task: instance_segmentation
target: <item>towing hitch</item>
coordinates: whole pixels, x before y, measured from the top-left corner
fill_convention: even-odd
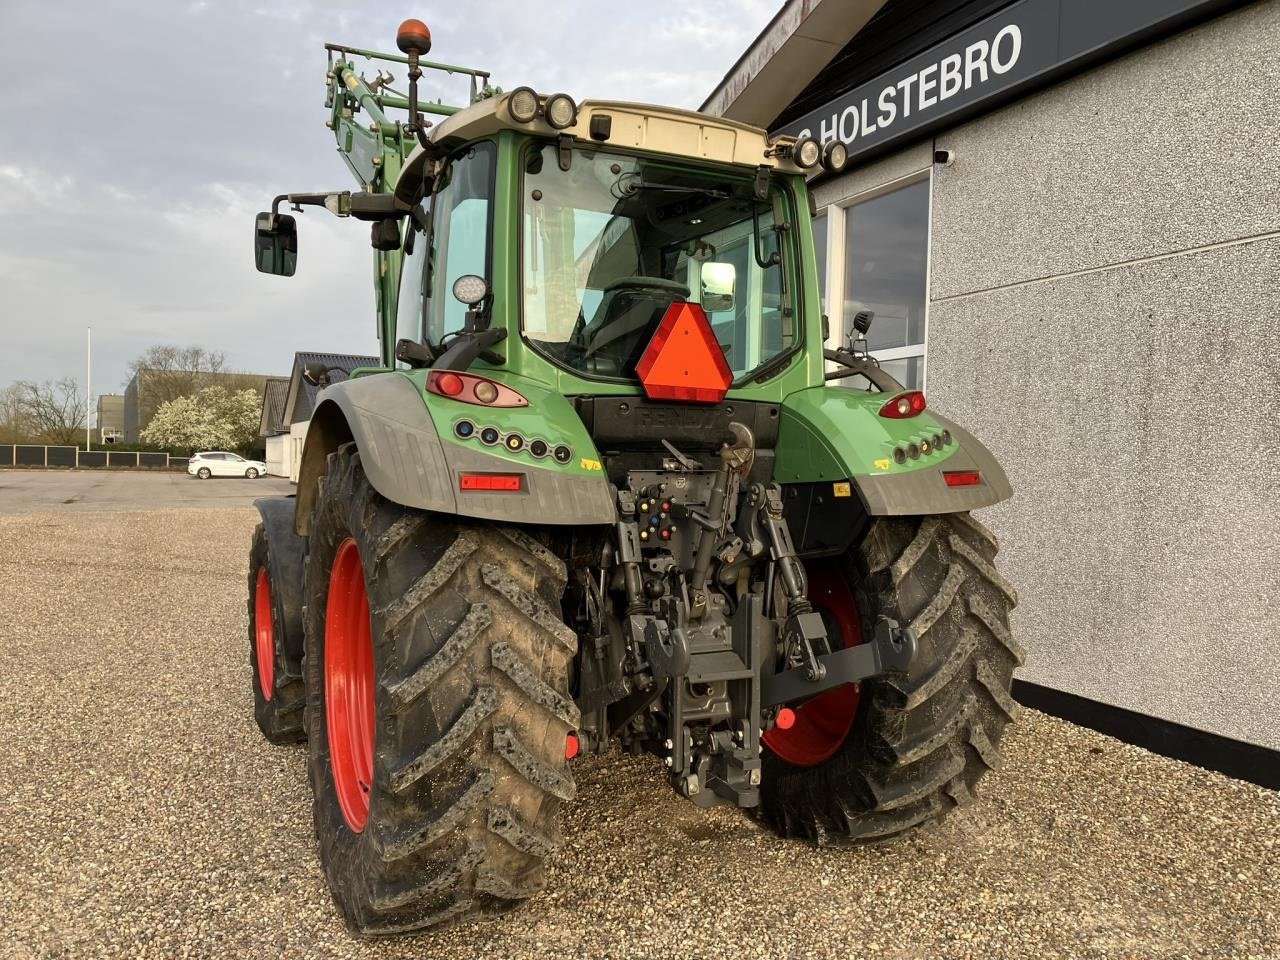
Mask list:
[[[762,678],[762,706],[768,708],[792,701],[806,699],[843,684],[859,682],[885,673],[906,670],[916,654],[917,639],[912,629],[901,627],[895,620],[882,616],[877,621],[872,641],[816,657],[816,662],[821,669],[815,671],[810,665],[792,668]]]

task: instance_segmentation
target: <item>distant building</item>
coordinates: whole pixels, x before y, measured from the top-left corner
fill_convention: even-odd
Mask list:
[[[360,367],[381,367],[381,361],[376,356],[344,355],[298,351],[295,355],[291,374],[281,403],[276,382],[269,383],[265,392],[260,432],[266,442],[266,460],[269,473],[297,481],[301,455],[308,425],[323,386],[310,383],[303,375],[307,364],[319,364],[327,368],[327,380],[333,384],[347,379],[350,371]]]
[[[264,375],[243,373],[180,371],[143,368],[136,373],[127,386],[123,398],[123,434],[125,443],[140,443],[140,434],[149,424],[159,406],[177,397],[193,395],[205,387],[217,385],[230,390],[256,389],[261,395],[270,377]]]
[[[99,442],[104,445],[122,441],[124,434],[124,417],[125,399],[123,395],[111,394],[105,394],[98,397],[97,405],[96,420]]]
[[[264,441],[266,452],[264,458],[267,464],[268,473],[279,476],[288,476],[288,463],[283,459],[285,444],[281,441],[272,442],[272,438],[276,438],[289,433],[289,426],[283,419],[291,381],[287,378],[270,378],[265,385],[259,432],[259,437]]]

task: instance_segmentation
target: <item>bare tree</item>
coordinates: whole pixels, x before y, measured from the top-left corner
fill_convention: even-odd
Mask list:
[[[33,439],[33,430],[23,398],[23,391],[20,384],[14,383],[0,390],[0,443],[23,443]]]
[[[71,445],[76,443],[85,426],[88,409],[87,398],[82,395],[75,379],[69,377],[37,384],[29,381],[19,381],[15,384],[21,415],[33,438],[46,443]]]
[[[179,397],[192,396],[209,384],[209,375],[225,372],[225,354],[199,345],[180,346],[169,344],[159,344],[151,347],[129,364],[130,375],[139,377],[140,401],[152,410],[164,403]]]

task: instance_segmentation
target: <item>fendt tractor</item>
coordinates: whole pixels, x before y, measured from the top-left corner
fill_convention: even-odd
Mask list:
[[[882,839],[937,820],[970,801],[981,774],[998,766],[1001,733],[1016,711],[1009,688],[1022,654],[1007,625],[1016,594],[992,565],[997,541],[970,513],[1012,495],[1003,470],[976,439],[893,379],[867,352],[868,311],[844,317],[833,349],[822,309],[807,179],[845,164],[845,146],[787,137],[695,112],[492,87],[487,72],[425,61],[431,34],[413,19],[398,30],[400,56],[328,44],[327,120],[359,190],[281,195],[255,222],[256,268],[291,276],[298,257],[297,212],[310,205],[371,223],[381,366],[344,371],[308,366],[305,376],[323,387],[306,435],[295,496],[261,499],[249,568],[249,642],[257,721],[271,742],[306,740],[319,851],[334,899],[351,928],[369,934],[410,931],[469,914],[507,911],[543,887],[545,863],[559,845],[561,806],[574,797],[573,759],[613,748],[649,755],[676,793],[701,807],[735,804],[778,833],[830,845]],[[424,69],[470,77],[470,104],[460,109],[418,98]],[[407,67],[407,91],[395,92],[390,74],[361,75],[357,60]]]

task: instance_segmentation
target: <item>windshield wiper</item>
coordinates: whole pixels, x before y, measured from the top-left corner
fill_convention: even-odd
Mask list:
[[[702,195],[722,199],[733,197],[732,191],[721,187],[712,187],[693,185],[679,185],[658,183],[644,180],[640,173],[631,173],[620,176],[610,190],[616,200],[632,196],[642,190],[649,190]]]
[[[754,382],[761,382],[770,378],[787,366],[797,353],[799,347],[797,346],[775,356],[761,365],[737,379],[731,386],[737,387]]]

